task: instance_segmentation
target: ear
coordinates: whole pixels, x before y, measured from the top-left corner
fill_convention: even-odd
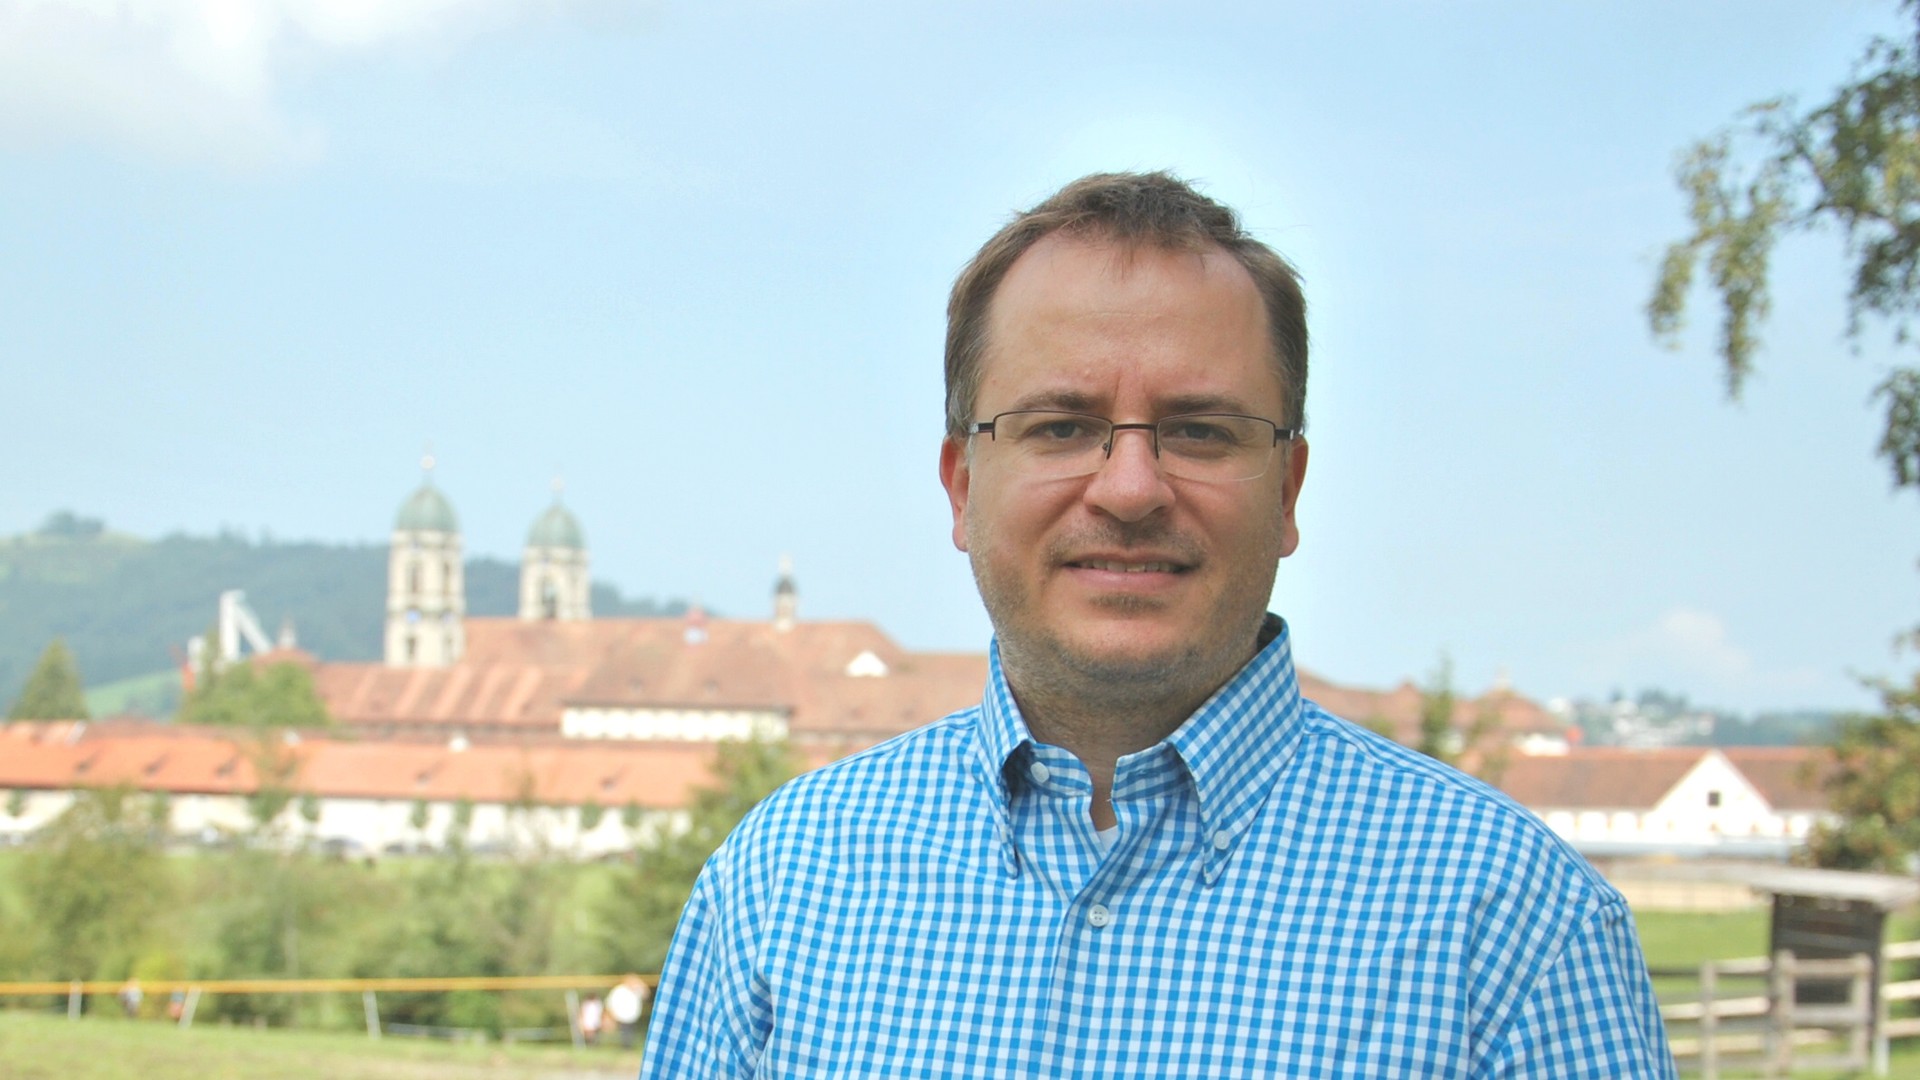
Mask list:
[[[1286,557],[1294,553],[1300,543],[1296,515],[1296,503],[1303,485],[1308,463],[1308,445],[1303,438],[1286,448],[1286,456],[1281,503],[1282,522],[1281,557]]]
[[[957,549],[963,552],[967,551],[965,516],[969,493],[970,469],[965,441],[949,437],[942,441],[939,466],[941,482],[947,492],[953,517],[953,541]]]

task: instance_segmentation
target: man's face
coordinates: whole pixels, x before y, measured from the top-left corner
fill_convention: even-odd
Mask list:
[[[1307,462],[1304,442],[1279,448],[1264,475],[1249,481],[1212,483],[1167,477],[1158,467],[1150,432],[1121,431],[1099,472],[1074,479],[1031,480],[984,435],[943,445],[940,470],[954,512],[954,543],[968,554],[1010,673],[1108,685],[1174,681],[1210,693],[1250,657],[1278,564],[1299,543],[1293,510]],[[1054,408],[1104,416],[1118,423],[1153,422],[1171,415],[1198,412],[1242,413],[1287,424],[1262,301],[1250,275],[1226,251],[1180,252],[1055,235],[1022,254],[1002,281],[991,307],[975,422],[1015,409]]]

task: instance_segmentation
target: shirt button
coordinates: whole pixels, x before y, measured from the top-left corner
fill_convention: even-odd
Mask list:
[[[1231,839],[1229,835],[1224,829],[1216,832],[1213,837],[1213,845],[1217,850],[1224,851],[1230,847]]]
[[[1110,912],[1102,905],[1094,905],[1089,909],[1087,917],[1089,924],[1095,928],[1105,927],[1111,920]]]
[[[1030,767],[1029,773],[1033,781],[1038,784],[1046,784],[1050,778],[1051,772],[1043,763],[1036,761]]]

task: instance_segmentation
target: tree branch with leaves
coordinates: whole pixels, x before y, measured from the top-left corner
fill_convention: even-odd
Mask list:
[[[1845,241],[1851,269],[1847,334],[1856,341],[1867,322],[1886,324],[1901,343],[1911,342],[1920,304],[1920,0],[1901,4],[1916,29],[1909,39],[1874,38],[1848,81],[1823,103],[1802,111],[1791,97],[1755,104],[1734,126],[1692,146],[1680,157],[1675,176],[1686,197],[1691,233],[1667,247],[1646,312],[1655,337],[1677,347],[1698,270],[1704,264],[1721,316],[1717,348],[1729,396],[1737,400],[1755,367],[1760,325],[1771,311],[1771,253],[1786,234],[1838,228]],[[1879,450],[1898,487],[1920,487],[1920,368],[1895,366],[1875,390],[1885,409]]]

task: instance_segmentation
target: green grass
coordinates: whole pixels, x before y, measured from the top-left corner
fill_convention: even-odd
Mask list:
[[[374,1041],[365,1035],[197,1025],[184,1031],[162,1022],[131,1022],[115,1017],[89,1017],[73,1023],[56,1014],[0,1010],[0,1074],[12,1080],[421,1080],[629,1080],[638,1073],[639,1054],[606,1047],[575,1050],[570,1047],[451,1043],[390,1037]]]
[[[180,671],[169,668],[86,689],[85,696],[88,712],[94,717],[107,717],[130,713],[138,715],[162,717],[171,715],[178,706],[181,694]]]
[[[1767,952],[1771,912],[1764,907],[1746,911],[1726,913],[1634,912],[1650,969],[1696,969],[1703,961],[1759,957]],[[1920,1078],[1920,1039],[1895,1043],[1890,1058],[1890,1078]],[[1697,977],[1655,975],[1655,989],[1663,1001],[1689,998],[1697,994]],[[1920,914],[1891,918],[1885,937],[1889,943],[1920,938]],[[1724,984],[1722,996],[1744,996],[1765,993],[1761,980],[1740,979]],[[1838,1080],[1862,1074],[1844,1072],[1795,1071],[1793,1080]],[[1757,1072],[1723,1069],[1721,1075],[1730,1079],[1759,1076]],[[1910,977],[1898,972],[1895,977]]]

